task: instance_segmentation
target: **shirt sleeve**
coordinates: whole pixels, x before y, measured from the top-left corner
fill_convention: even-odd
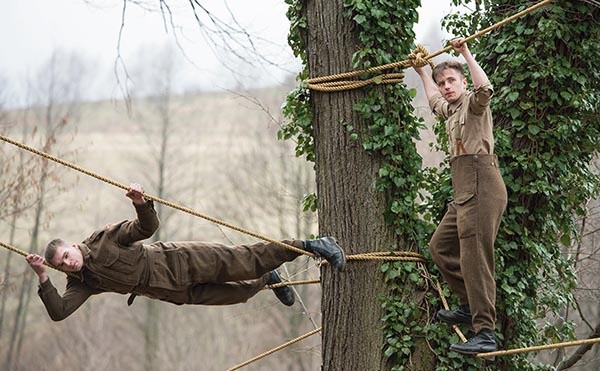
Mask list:
[[[147,201],[145,204],[139,205],[134,204],[137,215],[137,219],[128,221],[121,224],[117,233],[117,241],[122,245],[127,246],[137,241],[143,240],[151,237],[158,228],[160,223],[152,201]]]
[[[436,116],[446,120],[449,116],[449,103],[444,99],[442,95],[438,92],[432,96],[429,100],[429,104],[432,111]]]
[[[57,290],[49,279],[39,285],[38,289],[38,293],[51,319],[55,321],[60,321],[66,318],[76,310],[92,295],[99,292],[89,287],[79,280],[72,277],[68,277],[67,287],[63,295],[59,295]]]
[[[483,113],[489,105],[493,94],[493,88],[491,84],[487,83],[476,88],[471,94],[469,98],[469,108],[472,113],[479,115]]]

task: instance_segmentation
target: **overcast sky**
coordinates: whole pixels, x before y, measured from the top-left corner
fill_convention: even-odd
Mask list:
[[[251,84],[254,80],[266,84],[275,84],[299,69],[299,62],[293,58],[286,41],[289,24],[285,15],[287,7],[283,0],[250,0],[204,1],[209,11],[229,25],[237,23],[254,36],[254,47],[266,59],[260,60],[247,54],[232,42],[232,48],[250,63],[243,62],[230,51],[216,50],[193,17],[188,0],[167,1],[176,29],[172,27],[168,18],[166,26],[160,11],[148,10],[127,2],[125,24],[122,34],[120,50],[123,64],[118,64],[119,75],[123,78],[123,65],[130,72],[141,63],[153,63],[152,53],[169,46],[183,49],[175,54],[183,60],[178,70],[184,77],[179,89],[215,89],[232,88]],[[109,95],[118,99],[117,82],[114,69],[123,7],[123,0],[10,0],[3,2],[0,16],[0,76],[6,78],[11,91],[22,91],[26,85],[26,81],[36,75],[40,67],[54,51],[77,53],[92,65],[96,76],[101,82],[93,86],[97,93],[88,93],[89,98],[105,98]],[[432,28],[440,29],[439,19],[450,9],[448,1],[432,0],[422,0],[421,19],[416,28],[417,38],[425,36]],[[209,21],[198,8],[198,15],[212,28]],[[442,45],[431,45],[429,50],[436,50]],[[239,71],[235,76],[228,69]],[[152,1],[155,7],[159,1]],[[242,41],[248,48],[249,43]]]

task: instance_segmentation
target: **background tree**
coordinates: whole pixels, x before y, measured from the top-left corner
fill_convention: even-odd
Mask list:
[[[247,135],[248,143],[242,151],[231,153],[231,167],[223,170],[232,189],[218,198],[224,210],[228,210],[227,220],[232,220],[253,230],[269,230],[279,238],[291,238],[306,239],[316,234],[316,214],[309,210],[303,211],[303,200],[306,195],[314,192],[314,173],[310,164],[294,157],[292,143],[284,141],[272,143],[283,120],[280,111],[272,113],[269,108],[278,106],[281,98],[279,88],[261,97],[252,96],[251,92],[239,93],[239,103],[264,113],[265,125],[252,128],[232,127],[232,132],[229,136],[232,142],[241,135],[240,129]],[[316,285],[308,286],[290,286],[295,293],[297,304],[291,308],[279,306],[272,308],[271,320],[281,339],[293,339],[321,325],[320,317],[316,313],[320,306],[320,290],[316,289]],[[318,270],[312,262],[305,257],[300,257],[292,262],[286,263],[278,269],[284,277],[294,281],[312,279],[318,276]],[[303,352],[294,352],[288,370],[310,370],[314,360]],[[255,198],[248,198],[247,193],[261,195]],[[236,148],[236,144],[230,143],[229,148]],[[228,206],[233,204],[238,206],[235,209]]]
[[[555,322],[562,320],[575,322],[574,334],[578,338],[595,338],[600,337],[600,290],[600,280],[598,280],[597,273],[600,269],[598,257],[600,250],[599,238],[600,232],[600,203],[597,197],[588,203],[585,214],[580,217],[577,223],[579,233],[577,238],[573,239],[569,247],[564,253],[572,260],[577,280],[577,286],[573,295],[574,301],[572,306],[564,307],[562,318],[552,318]],[[545,357],[537,357],[541,362],[553,364],[559,370],[565,370],[574,366],[591,369],[600,368],[600,349],[591,345],[586,345],[575,348],[570,348],[561,349]],[[598,161],[596,161],[596,174],[598,174]]]
[[[23,125],[34,128],[40,134],[33,139],[40,143],[39,147],[45,152],[50,152],[61,139],[67,124],[70,120],[76,120],[79,103],[76,98],[80,93],[85,76],[82,61],[75,55],[70,55],[56,51],[49,59],[46,65],[42,67],[36,79],[32,80],[30,86],[31,105],[36,107],[25,115]],[[28,253],[39,253],[39,247],[41,243],[40,234],[43,224],[47,219],[47,203],[54,190],[63,186],[61,177],[55,168],[48,166],[47,160],[40,158],[36,158],[41,164],[36,168],[40,171],[29,175],[35,180],[35,192],[30,224],[31,234]],[[23,339],[23,334],[28,314],[30,301],[34,285],[35,276],[25,274],[23,277],[17,307],[13,321],[8,351],[4,366],[8,369],[13,368],[13,360],[19,358]]]
[[[27,196],[31,194],[32,179],[28,176],[35,168],[35,163],[24,163],[22,154],[15,154],[5,153],[4,147],[0,147],[0,168],[3,175],[0,179],[0,204],[4,205],[0,213],[0,220],[8,224],[9,243],[14,244],[17,227],[17,218],[27,207]],[[16,277],[12,277],[11,262],[13,255],[9,250],[3,253],[5,257],[0,282],[0,337],[7,333],[4,330],[7,304],[9,296],[8,292],[16,288]],[[14,126],[5,107],[8,103],[8,94],[4,80],[0,75],[0,134],[5,135]],[[24,137],[28,130],[24,127]],[[16,163],[20,165],[16,168],[12,165]]]
[[[193,47],[201,47],[216,58],[222,70],[219,77],[220,81],[235,82],[238,86],[247,84],[257,88],[257,76],[261,79],[273,79],[272,75],[291,74],[289,53],[282,51],[285,45],[278,45],[268,38],[257,36],[258,32],[254,32],[249,25],[242,24],[228,3],[192,0],[183,4],[173,0],[164,0],[157,3],[151,0],[123,1],[121,23],[114,70],[119,88],[129,103],[132,80],[128,70],[128,61],[122,56],[121,37],[128,32],[127,28],[132,6],[141,8],[146,12],[154,12],[160,14],[165,32],[170,34],[177,48],[173,52],[195,67],[199,64],[182,45],[189,39],[200,42]],[[98,1],[90,0],[92,4]]]
[[[19,218],[32,206],[29,202],[33,197],[32,189],[34,189],[35,181],[31,175],[37,174],[36,168],[41,164],[36,161],[25,161],[25,154],[21,152],[13,155],[2,155],[3,163],[1,166],[3,170],[2,184],[3,190],[2,204],[6,205],[4,209],[5,215],[0,217],[0,220],[6,220],[8,224],[9,244],[15,244],[19,222]],[[0,293],[12,289],[16,289],[16,278],[12,274],[12,267],[11,263],[14,255],[11,251],[6,251],[2,278],[0,280]],[[3,330],[5,323],[5,317],[8,300],[10,296],[7,294],[0,296],[0,336],[7,333]],[[26,141],[30,129],[25,125],[23,125],[23,141]],[[19,164],[16,168],[12,165]]]
[[[174,138],[176,123],[173,119],[172,110],[172,86],[176,67],[170,50],[165,48],[148,54],[148,59],[156,61],[151,65],[141,65],[138,75],[146,75],[138,77],[136,81],[145,82],[142,86],[137,86],[136,95],[141,97],[147,96],[148,109],[139,110],[136,106],[136,114],[139,118],[136,125],[145,138],[149,153],[143,157],[149,160],[141,161],[147,177],[147,191],[156,190],[152,193],[163,199],[169,199],[172,193],[171,186],[182,186],[177,182],[168,182],[168,179],[182,179],[176,173],[173,159],[178,138]],[[162,368],[160,364],[159,339],[160,307],[158,301],[139,298],[145,302],[146,309],[145,320],[143,324],[144,340],[144,370],[156,370]],[[152,241],[164,240],[166,236],[174,234],[168,226],[166,213],[173,214],[173,210],[168,210],[161,203],[155,206],[161,226],[152,237]]]
[[[282,131],[282,137],[297,139],[297,153],[315,161],[318,201],[320,235],[335,235],[349,254],[377,251],[414,250],[421,244],[427,228],[419,216],[419,190],[425,185],[421,162],[413,141],[422,125],[413,115],[410,103],[414,93],[401,84],[394,86],[378,87],[335,93],[308,92],[301,86],[289,95],[284,109],[291,121]],[[380,325],[383,317],[396,318],[394,314],[405,313],[421,322],[426,315],[418,310],[425,296],[412,281],[401,282],[405,274],[418,281],[418,270],[414,264],[401,265],[373,262],[352,262],[343,274],[324,269],[322,273],[323,339],[323,369],[391,369],[399,353],[412,354],[413,361],[426,369],[433,358],[423,338],[403,343],[397,340],[393,328],[402,329],[405,325],[397,322],[386,329]],[[411,51],[414,38],[412,26],[417,19],[417,1],[404,1],[384,4],[373,1],[319,1],[307,2],[289,1],[292,29],[290,44],[296,53],[305,60],[307,68],[298,78],[322,76],[358,68],[387,63],[400,59]],[[388,273],[389,286],[381,270]]]

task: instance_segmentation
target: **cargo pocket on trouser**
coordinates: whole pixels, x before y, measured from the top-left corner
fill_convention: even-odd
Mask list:
[[[477,231],[478,216],[477,205],[477,198],[475,194],[470,192],[464,192],[457,196],[454,201],[457,214],[457,230],[459,239],[467,238],[475,235]]]

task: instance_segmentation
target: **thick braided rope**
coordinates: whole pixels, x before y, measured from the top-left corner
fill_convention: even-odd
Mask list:
[[[319,77],[311,78],[306,80],[308,89],[328,92],[355,89],[374,83],[392,83],[382,77],[386,75],[377,76],[366,80],[350,80],[336,81],[339,80],[357,77],[370,73],[378,72],[399,67],[405,68],[415,66],[417,67],[424,66],[426,62],[432,65],[431,59],[437,56],[452,50],[452,46],[448,46],[433,53],[429,54],[422,45],[418,45],[416,49],[409,55],[407,60],[399,61],[387,64],[359,70]],[[540,8],[550,4],[553,0],[544,0],[536,4],[503,20],[476,33],[465,38],[463,42],[468,42],[505,25],[519,18]],[[322,83],[330,83],[335,81],[340,83],[333,88]]]
[[[551,349],[587,344],[591,344],[600,343],[600,338],[593,338],[591,339],[579,340],[567,342],[551,344],[514,349],[497,351],[496,352],[480,353],[475,356],[479,358],[485,358],[530,352]],[[322,329],[320,328],[311,332],[271,350],[253,358],[227,371],[235,370],[267,356],[279,350],[305,338],[315,333],[319,332]],[[442,290],[441,286],[438,281],[435,281],[435,285],[445,309],[449,311],[449,307]],[[452,326],[463,342],[468,341],[456,325]]]
[[[300,254],[315,258],[315,255],[298,248],[248,230],[195,211],[191,209],[157,197],[148,194],[144,194],[145,198],[201,218],[251,236],[277,245]],[[76,165],[24,144],[11,139],[5,136],[0,135],[0,139],[6,142],[55,162],[119,188],[129,190],[128,186],[105,177]],[[346,260],[388,260],[411,261],[425,261],[420,254],[412,252],[375,252],[348,256]],[[14,251],[10,248],[7,249]]]
[[[317,333],[321,331],[321,327],[292,340],[285,343],[277,347],[263,353],[253,358],[235,366],[227,370],[230,371],[236,370],[256,361],[284,348],[304,339]]]
[[[402,261],[425,262],[424,257],[419,253],[407,251],[399,251],[395,252],[375,252],[350,255],[346,256],[347,261],[351,260],[356,261]],[[265,286],[264,289],[271,289],[280,287],[320,283],[320,280],[316,279],[315,280],[287,281]],[[321,264],[328,264],[328,261],[322,261]]]
[[[589,339],[581,340],[521,348],[485,353],[481,353],[475,356],[482,358],[515,354],[543,350],[559,348],[579,345],[600,343],[600,338]],[[255,361],[265,357],[273,353],[320,331],[321,327],[292,340],[241,364],[229,370],[235,370]],[[286,286],[317,283],[321,280],[304,280],[306,281],[284,282],[266,286],[266,288],[274,288]],[[28,256],[27,252],[0,241],[0,245],[8,250],[24,256]],[[450,310],[440,284],[436,280],[435,284],[441,300],[445,309]],[[463,334],[456,325],[452,325],[454,329],[463,342],[467,341]],[[51,265],[44,263],[48,267],[69,274],[69,272],[62,271]],[[367,255],[376,255],[385,253],[372,253]],[[417,253],[407,253],[418,255]]]
[[[21,255],[25,257],[29,254],[28,253],[15,247],[11,245],[0,242],[0,246],[1,246],[8,250],[16,253]],[[51,266],[46,264],[48,266],[52,268],[55,268]]]
[[[313,90],[328,92],[351,90],[363,87],[372,84],[388,84],[399,83],[403,81],[404,75],[403,73],[393,73],[389,74],[384,74],[365,80],[343,81],[334,81],[317,84],[308,83],[308,87]]]
[[[400,80],[404,78],[404,73],[400,72],[396,73],[392,73],[379,75],[368,80],[356,81],[336,81],[324,82],[319,86],[330,87],[334,87],[346,85],[351,84],[359,84],[366,85],[367,82],[372,80],[374,81],[378,79],[385,80]]]
[[[248,230],[195,211],[191,209],[151,195],[144,194],[144,198],[151,200],[192,215],[226,227],[231,229],[277,245],[300,254],[306,255],[310,257],[315,258],[314,254],[310,253],[298,248]],[[18,142],[4,136],[0,135],[0,139],[6,142],[60,164],[114,186],[126,190],[130,188],[126,185],[115,181],[73,164],[24,144]]]
[[[572,341],[559,343],[549,344],[544,345],[513,349],[484,353],[480,353],[475,356],[481,358],[510,355],[514,354],[530,352],[551,349],[567,347],[586,344],[591,344],[600,343],[600,338],[590,338],[592,339],[578,340]]]
[[[411,63],[417,62],[420,67],[431,62],[427,61],[428,52],[422,45],[418,45],[416,49],[411,54],[407,60],[399,61],[387,64],[359,70],[325,76],[307,79],[306,81],[309,85],[313,84],[331,82],[345,78],[357,77],[366,74],[399,67],[405,68],[411,66]]]
[[[299,285],[312,284],[316,284],[321,282],[320,279],[315,279],[313,280],[308,280],[290,281],[286,281],[274,284],[267,285],[262,289],[264,290],[277,288],[282,287]]]
[[[8,250],[16,253],[25,257],[27,257],[29,254],[23,250],[17,248],[17,247],[7,244],[4,243],[0,241],[0,246]],[[46,262],[42,263],[48,267],[55,270],[62,272],[68,275],[76,276],[70,272],[67,272],[59,269],[51,265]]]
[[[406,261],[425,262],[425,260],[421,254],[415,252],[405,251],[395,251],[393,252],[370,252],[351,255],[347,256],[346,260],[379,260],[402,261]]]
[[[270,285],[266,285],[263,290],[289,286],[309,284],[316,284],[321,282],[318,278],[314,280],[288,281]],[[445,297],[441,286],[438,280],[434,280],[427,272],[427,278],[434,284],[440,298],[442,302],[443,306],[446,310],[450,310],[449,306]],[[467,342],[466,338],[457,325],[452,325],[452,327],[463,343]]]

